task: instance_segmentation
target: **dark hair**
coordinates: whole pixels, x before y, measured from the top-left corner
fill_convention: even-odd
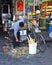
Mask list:
[[[22,22],[20,22],[19,25],[20,27],[24,27],[24,23]]]

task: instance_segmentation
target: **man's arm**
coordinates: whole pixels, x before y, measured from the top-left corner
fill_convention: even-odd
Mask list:
[[[17,42],[18,42],[17,31],[19,30],[15,29],[14,30],[14,36]]]
[[[18,42],[18,38],[19,37],[15,36],[16,42]]]
[[[21,16],[23,17],[19,19],[16,23],[16,25],[18,21],[19,24],[20,22],[24,22],[25,18],[25,16]]]

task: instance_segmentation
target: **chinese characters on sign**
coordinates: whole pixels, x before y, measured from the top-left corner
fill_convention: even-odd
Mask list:
[[[23,1],[17,1],[16,4],[16,11],[23,11]]]

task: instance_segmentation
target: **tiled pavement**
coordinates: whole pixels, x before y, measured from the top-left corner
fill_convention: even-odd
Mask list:
[[[52,65],[52,47],[48,47],[46,51],[44,53],[40,53],[35,55],[24,55],[20,57],[17,58],[9,55],[7,54],[0,54],[0,65]]]
[[[5,45],[4,38],[5,37],[0,36],[0,42],[1,40],[0,45],[0,65],[52,65],[52,42],[48,43],[47,44],[47,48],[45,52],[44,53],[40,53],[33,55],[23,55],[19,57],[15,57],[2,52],[2,46]]]

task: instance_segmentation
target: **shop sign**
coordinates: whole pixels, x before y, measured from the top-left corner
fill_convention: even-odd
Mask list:
[[[16,4],[16,11],[23,11],[23,1],[17,1]]]

